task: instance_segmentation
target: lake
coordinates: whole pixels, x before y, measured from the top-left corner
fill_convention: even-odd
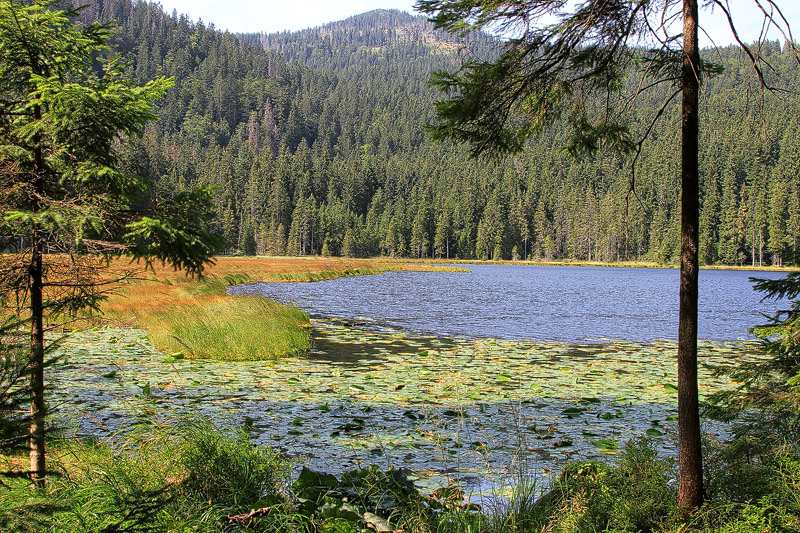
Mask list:
[[[141,329],[107,328],[67,334],[59,351],[63,358],[48,375],[57,418],[78,436],[109,436],[149,412],[161,417],[199,416],[225,427],[246,427],[254,441],[287,453],[296,464],[338,474],[367,464],[411,468],[419,485],[428,488],[458,483],[472,491],[492,492],[494,483],[502,486],[521,469],[545,485],[567,460],[605,459],[631,438],[650,436],[661,454],[675,455],[677,270],[655,269],[469,265],[470,273],[396,272],[310,283],[256,283],[230,288],[231,294],[260,294],[302,307],[312,314],[313,351],[306,357],[235,363],[170,358],[153,347]],[[731,386],[728,380],[711,372],[711,367],[731,365],[762,357],[751,342],[735,341],[775,309],[775,302],[762,302],[747,280],[750,275],[775,278],[783,273],[703,270],[701,277],[700,367],[700,396]],[[724,434],[724,425],[706,425],[703,430]]]
[[[230,294],[258,294],[280,302],[298,306],[314,317],[336,317],[440,336],[479,337],[564,342],[589,342],[612,339],[643,341],[677,339],[679,273],[678,269],[497,265],[464,265],[471,272],[388,272],[381,275],[352,277],[309,283],[253,283],[230,288]],[[761,294],[752,290],[751,276],[773,279],[783,277],[782,272],[711,270],[700,270],[699,339],[721,341],[750,338],[747,328],[764,322],[763,314],[772,314],[778,307],[777,302],[761,302]]]

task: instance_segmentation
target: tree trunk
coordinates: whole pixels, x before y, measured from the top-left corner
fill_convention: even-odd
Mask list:
[[[31,397],[29,438],[30,478],[38,486],[43,487],[45,483],[46,468],[44,391],[44,318],[43,285],[44,269],[43,265],[44,245],[44,235],[38,224],[34,224],[32,229],[31,256],[28,275],[30,287],[31,335],[30,366],[31,364],[30,393]],[[46,167],[43,152],[40,145],[40,136],[37,132],[33,137],[34,180],[33,184],[36,195],[34,199],[33,211],[38,212],[42,209],[41,200],[44,194],[43,176]],[[36,105],[33,110],[34,118],[39,121],[42,116],[40,107]]]
[[[33,233],[32,256],[29,268],[30,291],[31,329],[31,364],[30,390],[31,398],[30,411],[31,419],[29,432],[30,440],[30,475],[33,482],[41,487],[44,483],[46,470],[45,463],[44,377],[44,331],[43,308],[43,245],[42,236],[38,227],[34,227]]]
[[[682,69],[682,135],[681,158],[682,162],[681,179],[681,256],[678,361],[679,488],[678,503],[683,513],[687,514],[700,506],[703,500],[702,465],[697,373],[698,274],[699,214],[699,165],[698,161],[699,113],[699,87],[698,9],[697,0],[684,0],[684,53]]]

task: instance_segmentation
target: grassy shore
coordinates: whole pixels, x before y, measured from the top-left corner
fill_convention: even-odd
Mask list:
[[[146,328],[154,344],[162,350],[179,357],[224,360],[263,360],[305,354],[310,348],[309,331],[310,325],[307,315],[294,307],[284,306],[257,296],[227,296],[226,286],[253,281],[276,282],[325,280],[346,276],[363,275],[402,270],[464,270],[457,267],[442,267],[381,259],[291,258],[239,258],[219,257],[200,279],[189,278],[166,267],[156,266],[151,270],[139,272],[135,280],[117,290],[101,308],[106,319],[114,323]],[[120,261],[112,265],[109,275],[119,274],[130,266]]]
[[[520,467],[513,492],[473,502],[456,486],[441,487],[427,494],[417,489],[400,469],[381,470],[373,466],[346,472],[338,477],[305,469],[294,480],[288,462],[272,449],[253,445],[245,429],[223,431],[204,422],[187,420],[164,424],[152,420],[145,426],[135,427],[107,442],[71,440],[52,442],[50,464],[53,471],[45,488],[32,488],[24,477],[6,479],[0,493],[0,531],[72,533],[161,531],[297,533],[359,533],[370,531],[417,533],[600,533],[793,533],[800,530],[800,461],[795,451],[743,458],[740,445],[707,447],[706,504],[686,519],[677,507],[674,462],[658,457],[652,442],[642,439],[629,442],[614,465],[597,462],[578,462],[567,465],[546,493]],[[0,457],[0,467],[9,459]]]
[[[218,257],[202,279],[188,278],[180,272],[157,265],[151,270],[139,273],[136,280],[121,288],[102,307],[106,317],[115,323],[147,328],[154,344],[164,351],[188,358],[210,358],[218,360],[257,360],[272,359],[306,353],[310,349],[308,316],[295,308],[280,305],[262,298],[244,296],[228,297],[225,290],[227,286],[250,281],[273,282],[305,282],[326,280],[346,276],[377,274],[389,271],[465,271],[460,265],[470,263],[561,266],[662,268],[666,266],[649,262],[606,263],[579,261],[542,262],[524,261],[469,261],[436,259],[414,260],[400,260],[385,258],[358,259],[315,257]],[[112,265],[111,273],[122,271],[130,266],[121,261]],[[765,267],[764,270],[782,270],[775,267]]]
[[[458,265],[479,264],[488,264],[534,266],[561,266],[584,267],[629,268],[650,268],[673,269],[679,268],[679,264],[668,264],[649,261],[621,261],[609,262],[577,260],[495,260],[461,259],[434,259],[428,258],[413,260],[422,264]],[[776,271],[780,272],[797,270],[797,267],[781,267],[763,264],[754,266],[748,265],[737,266],[733,265],[701,265],[700,269],[717,270],[762,271]]]

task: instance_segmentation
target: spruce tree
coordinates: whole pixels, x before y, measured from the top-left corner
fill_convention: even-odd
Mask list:
[[[146,123],[156,117],[150,106],[172,85],[164,77],[136,88],[123,77],[124,65],[108,52],[111,25],[95,23],[84,25],[72,23],[79,11],[55,9],[55,0],[28,1],[4,0],[0,2],[0,166],[3,189],[2,248],[15,251],[2,257],[0,291],[3,314],[17,315],[16,334],[24,327],[30,333],[24,368],[30,377],[27,389],[30,400],[30,475],[35,482],[43,484],[46,471],[44,373],[48,348],[44,333],[64,316],[74,316],[87,308],[96,308],[109,289],[110,279],[101,272],[108,258],[125,252],[136,258],[164,260],[189,273],[201,273],[220,241],[201,229],[210,222],[211,192],[207,189],[173,191],[167,195],[150,194],[147,180],[122,170],[120,150],[126,139],[140,135]],[[18,349],[10,356],[20,357]]]

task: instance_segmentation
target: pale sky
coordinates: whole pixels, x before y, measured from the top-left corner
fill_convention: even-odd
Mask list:
[[[377,9],[396,9],[413,13],[414,0],[214,0],[161,0],[161,4],[169,14],[174,9],[195,21],[201,18],[205,24],[213,23],[217,29],[235,32],[278,32],[286,30],[293,31],[322,25],[328,22],[342,20],[354,15]],[[734,21],[744,42],[751,42],[757,38],[761,27],[762,15],[753,0],[728,0],[735,17]],[[704,9],[700,14],[701,24],[719,46],[733,43],[726,21],[718,11],[713,13]],[[800,40],[800,0],[776,0],[794,31],[795,41]],[[780,34],[773,29],[769,35],[772,40],[784,40]],[[710,43],[706,37],[701,37],[701,45],[706,46]],[[766,0],[759,0],[765,5]]]

